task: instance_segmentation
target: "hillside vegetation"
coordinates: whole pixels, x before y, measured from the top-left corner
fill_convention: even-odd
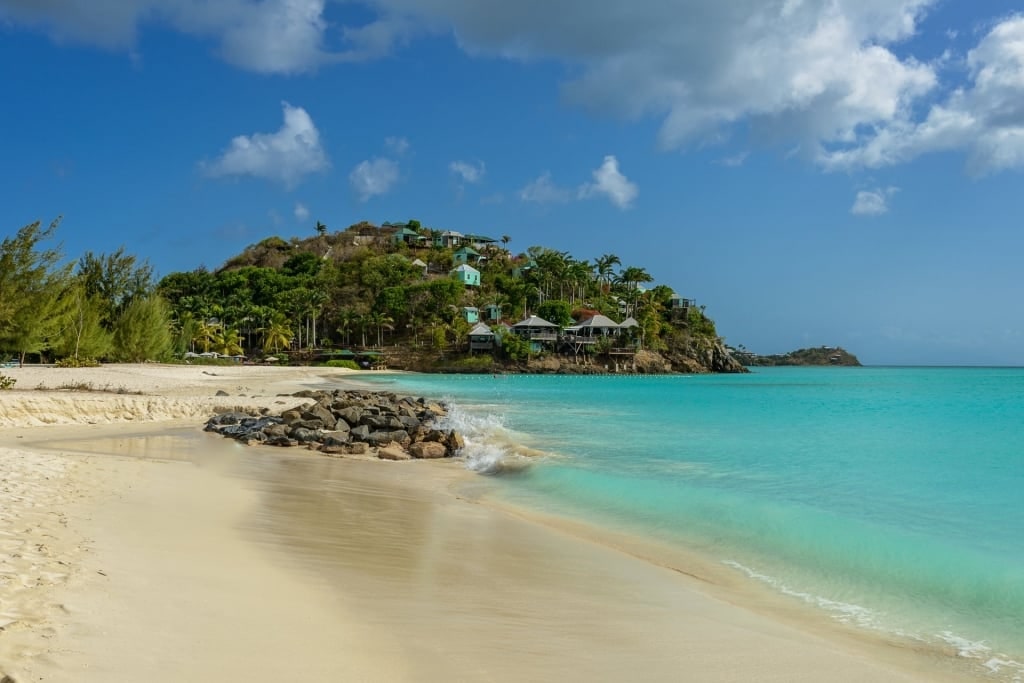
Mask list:
[[[643,268],[624,264],[611,252],[589,262],[567,253],[535,245],[516,255],[508,249],[509,235],[493,238],[430,230],[411,220],[403,224],[357,224],[336,232],[319,223],[307,239],[270,237],[247,247],[215,271],[204,269],[172,273],[154,283],[150,265],[120,251],[110,255],[85,254],[75,265],[60,266],[61,252],[40,248],[57,227],[28,226],[4,244],[0,264],[0,294],[8,310],[0,310],[0,349],[78,365],[98,359],[131,360],[167,360],[197,353],[297,362],[368,360],[411,369],[486,372],[509,370],[557,372],[635,371],[642,372],[743,372],[726,351],[705,309],[663,285],[645,289],[655,279]],[[563,328],[601,314],[618,323],[632,318],[629,328],[567,344],[561,330],[553,340],[540,342],[509,333],[507,327],[533,314]],[[496,340],[492,350],[469,349],[469,333],[478,320],[492,327]],[[479,274],[462,279],[452,269],[464,263]],[[46,310],[45,324],[30,312]]]

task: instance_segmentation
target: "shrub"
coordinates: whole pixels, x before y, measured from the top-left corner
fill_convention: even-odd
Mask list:
[[[0,390],[11,389],[16,383],[17,379],[4,375],[0,374]]]
[[[325,364],[327,367],[338,368],[342,368],[355,370],[359,370],[361,369],[355,361],[349,360],[334,359],[326,362]]]
[[[85,368],[98,367],[100,366],[100,362],[92,358],[82,358],[66,357],[55,362],[55,367],[62,368]]]

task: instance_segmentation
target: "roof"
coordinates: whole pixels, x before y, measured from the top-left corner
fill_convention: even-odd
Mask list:
[[[476,255],[480,255],[478,251],[469,246],[463,246],[454,252],[457,253],[464,252],[468,254]]]
[[[581,328],[617,328],[621,326],[609,318],[601,314],[597,314],[579,323],[576,327]]]
[[[454,231],[448,230],[441,233],[440,234],[441,237],[464,237],[464,234]]]
[[[629,317],[621,323],[619,327],[624,329],[626,328],[639,327],[639,323],[632,317]]]
[[[411,264],[416,266],[423,267],[427,267],[427,263],[418,258],[411,262]]]
[[[477,307],[471,306],[466,306],[462,308],[465,311],[477,311],[478,313],[479,309]]]
[[[479,271],[472,267],[467,264],[463,264],[450,271],[453,272],[464,272],[462,273],[469,272],[479,274]]]
[[[483,323],[478,323],[470,330],[469,335],[472,336],[494,336],[493,332],[489,326]]]
[[[534,315],[533,315],[532,316],[513,325],[512,328],[551,327],[556,328],[559,326]]]
[[[472,241],[482,243],[495,243],[499,240],[486,236],[482,235],[470,234],[466,234],[464,237]]]

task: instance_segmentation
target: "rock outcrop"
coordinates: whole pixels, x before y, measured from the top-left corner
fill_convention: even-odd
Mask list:
[[[262,444],[276,446],[305,446],[328,455],[368,454],[375,450],[379,458],[390,460],[431,459],[455,456],[464,444],[462,436],[453,430],[438,430],[438,422],[448,414],[445,405],[422,398],[400,397],[393,393],[354,390],[318,391],[305,390],[292,395],[297,398],[313,399],[313,403],[305,403],[272,416],[266,409],[257,414],[235,410],[220,412],[207,420],[205,430],[249,444]]]

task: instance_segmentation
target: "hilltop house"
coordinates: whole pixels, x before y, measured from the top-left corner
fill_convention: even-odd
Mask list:
[[[441,232],[434,237],[433,246],[444,248],[453,248],[461,244],[465,237],[463,234],[458,232],[449,230]]]
[[[485,305],[483,309],[485,318],[490,321],[499,321],[501,318],[501,305],[494,303]]]
[[[479,323],[479,309],[472,306],[467,306],[462,308],[463,317],[468,324]]]
[[[405,227],[400,227],[392,236],[393,242],[397,244],[404,243],[410,246],[417,247],[425,247],[427,243],[427,237],[415,230]]]
[[[449,276],[461,282],[467,286],[480,286],[480,272],[474,268],[466,264],[462,264],[449,272]]]
[[[469,246],[462,246],[453,253],[453,259],[455,263],[478,263],[486,258],[482,256],[479,252]]]

